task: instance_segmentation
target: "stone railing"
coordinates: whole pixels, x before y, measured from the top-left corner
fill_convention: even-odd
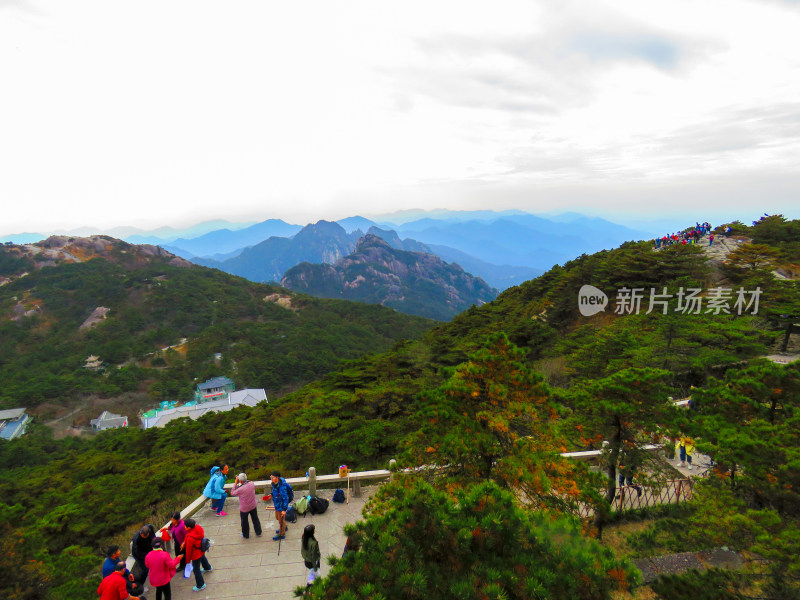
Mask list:
[[[293,488],[307,490],[309,495],[316,495],[318,485],[325,485],[338,483],[346,485],[348,491],[352,490],[353,497],[361,497],[361,483],[367,481],[380,481],[390,479],[395,469],[396,461],[391,459],[388,470],[379,470],[356,472],[350,472],[344,477],[337,474],[322,475],[318,476],[314,467],[310,467],[307,476],[289,478],[285,479]],[[202,494],[180,512],[183,519],[193,516],[209,499]],[[265,490],[272,485],[270,480],[254,481],[256,490]],[[225,484],[225,489],[232,489],[233,483]],[[171,522],[167,522],[162,528],[168,527]]]
[[[289,484],[300,489],[307,489],[310,495],[316,495],[317,485],[323,485],[346,481],[349,492],[352,483],[353,495],[358,498],[361,493],[361,481],[389,480],[396,469],[396,462],[393,458],[389,464],[389,469],[358,472],[351,472],[345,477],[335,474],[317,476],[315,467],[310,467],[307,476],[290,478],[285,479]],[[580,461],[585,461],[598,458],[603,454],[603,450],[582,451],[561,453],[562,456]],[[208,499],[201,495],[188,506],[181,511],[182,518],[189,518],[202,507]],[[254,482],[256,489],[265,489],[272,484],[268,479]],[[660,450],[662,445],[645,445],[642,450],[653,452]],[[677,406],[684,406],[688,403],[688,399],[675,400],[669,399]],[[232,489],[233,483],[224,485],[226,489]],[[170,526],[168,522],[164,527]],[[604,446],[608,443],[603,441]]]
[[[602,450],[589,450],[585,451],[569,452],[561,453],[561,456],[579,461],[585,461],[600,457],[605,452]],[[640,447],[640,450],[651,452],[655,452],[663,448],[663,446],[659,444],[651,444]],[[603,446],[607,446],[608,442],[603,442]]]
[[[349,493],[352,487],[352,493],[354,497],[361,497],[361,482],[366,481],[380,481],[390,479],[396,468],[396,462],[393,458],[389,464],[389,470],[377,470],[357,472],[349,472],[347,476],[343,477],[338,474],[317,475],[314,467],[309,468],[307,476],[289,478],[285,479],[293,488],[307,489],[309,495],[316,495],[317,485],[326,485],[345,482]],[[589,451],[566,452],[560,455],[574,460],[585,461],[598,458],[603,454],[603,450],[587,450]],[[202,495],[181,511],[181,517],[185,519],[192,516],[207,502],[208,498]],[[254,481],[256,490],[265,490],[272,485],[270,480]],[[662,445],[646,445],[641,450],[652,452],[660,450]],[[233,487],[233,483],[227,483],[224,488],[229,490]],[[167,522],[162,528],[168,527],[171,522]]]

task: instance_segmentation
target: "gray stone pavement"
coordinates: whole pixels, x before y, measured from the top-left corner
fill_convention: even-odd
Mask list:
[[[741,555],[726,548],[716,548],[699,552],[689,552],[659,556],[634,560],[633,564],[642,572],[644,584],[652,583],[661,575],[683,573],[693,568],[703,572],[708,568],[716,568],[734,570],[741,569],[746,563]]]
[[[676,450],[676,458],[668,461],[671,466],[687,478],[698,478],[704,476],[707,471],[711,468],[711,458],[704,454],[695,451],[692,457],[692,468],[685,467],[681,467],[679,458],[677,455],[677,447]]]
[[[173,600],[239,598],[247,600],[287,600],[293,598],[295,588],[306,585],[307,572],[300,554],[300,545],[303,528],[312,522],[316,528],[315,536],[319,543],[322,555],[321,575],[327,575],[329,568],[326,558],[329,554],[341,556],[345,541],[343,526],[361,519],[361,512],[367,500],[379,487],[362,487],[362,497],[350,498],[350,503],[340,504],[330,503],[328,510],[322,515],[299,516],[297,523],[288,525],[286,539],[281,542],[278,556],[278,543],[272,540],[277,524],[273,511],[264,509],[273,505],[259,500],[259,516],[263,531],[262,537],[256,537],[251,526],[250,539],[242,539],[237,498],[228,498],[225,505],[226,517],[216,517],[206,505],[195,513],[194,518],[203,528],[213,545],[207,556],[213,570],[205,574],[206,589],[193,593],[194,577],[185,580],[179,571],[171,582]],[[333,490],[322,490],[317,495],[330,500]],[[147,594],[148,600],[155,598],[155,590],[151,589]]]

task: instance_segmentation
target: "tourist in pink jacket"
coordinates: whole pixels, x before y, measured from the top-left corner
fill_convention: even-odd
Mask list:
[[[186,534],[186,530],[184,522],[181,518],[180,512],[176,511],[171,518],[171,522],[167,529],[173,541],[174,552],[177,557],[180,553],[180,549],[183,544]],[[179,568],[184,571],[185,565],[185,560],[181,559]]]
[[[155,540],[153,543],[153,550],[145,557],[145,563],[149,570],[150,584],[156,588],[156,600],[171,600],[171,595],[170,582],[176,571],[176,566],[184,556],[182,554],[172,559],[167,552],[162,549],[162,540]]]
[[[236,478],[231,492],[231,496],[239,497],[240,517],[241,521],[242,537],[248,539],[250,530],[249,526],[248,515],[252,518],[254,531],[257,537],[262,536],[262,530],[257,510],[257,501],[255,493],[255,486],[253,482],[248,480],[245,473],[240,473]]]

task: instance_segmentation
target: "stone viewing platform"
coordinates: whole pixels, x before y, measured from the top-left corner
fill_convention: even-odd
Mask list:
[[[351,472],[344,478],[336,474],[317,476],[314,467],[309,469],[310,476],[286,479],[294,488],[295,500],[309,493],[330,501],[325,514],[298,516],[296,523],[288,525],[285,539],[279,543],[272,540],[277,525],[271,501],[263,501],[262,496],[270,491],[270,481],[255,481],[258,500],[258,512],[263,531],[261,537],[256,537],[251,525],[249,540],[242,537],[238,497],[228,497],[225,504],[226,517],[218,517],[210,508],[210,500],[201,496],[180,512],[183,518],[192,517],[201,526],[212,544],[207,556],[213,571],[204,574],[206,588],[198,592],[193,592],[194,576],[185,579],[180,569],[171,582],[174,600],[240,598],[247,600],[280,600],[294,598],[294,589],[306,586],[307,572],[300,551],[302,533],[305,526],[314,523],[322,556],[320,574],[324,577],[329,573],[328,556],[341,557],[345,542],[344,526],[361,520],[363,508],[382,483],[390,479],[394,466],[390,465],[390,470]],[[621,488],[612,510],[633,510],[647,506],[685,501],[692,496],[692,477],[701,476],[706,461],[698,460],[698,471],[689,471],[676,467],[686,479],[667,481],[655,487],[645,486],[635,493],[638,486]],[[574,460],[594,460],[603,453],[599,450],[562,454]],[[349,502],[339,504],[331,502],[335,486],[344,489]],[[155,598],[155,590],[148,583],[147,600]],[[660,451],[662,446],[648,446],[648,451]],[[129,569],[134,565],[131,556],[128,560]],[[167,549],[174,556],[170,541]],[[707,457],[696,455],[698,459]]]
[[[280,555],[278,555],[278,542],[271,540],[277,528],[271,501],[263,502],[259,494],[259,516],[263,531],[262,537],[256,537],[251,526],[250,539],[242,539],[238,500],[234,497],[226,499],[225,507],[226,517],[218,517],[208,508],[209,500],[192,516],[203,528],[207,537],[212,541],[212,547],[207,556],[213,570],[204,574],[206,589],[193,593],[194,575],[185,580],[179,571],[171,582],[173,600],[238,598],[249,600],[287,600],[295,597],[293,592],[299,586],[306,586],[307,571],[300,554],[301,535],[305,526],[313,523],[316,528],[315,536],[322,552],[321,575],[327,575],[329,567],[326,559],[328,555],[341,556],[345,544],[344,525],[359,521],[364,504],[379,486],[362,487],[361,497],[353,497],[352,488],[349,503],[339,504],[331,502],[325,514],[298,516],[297,523],[287,525],[286,539],[280,542]],[[318,491],[317,496],[331,500],[333,489]],[[155,597],[155,588],[146,593],[148,600]],[[303,494],[303,490],[295,490],[296,499]]]
[[[258,512],[263,531],[261,537],[256,537],[251,525],[249,539],[242,538],[238,497],[227,497],[224,509],[226,516],[218,517],[210,508],[210,500],[202,496],[180,511],[183,519],[193,517],[211,541],[211,550],[206,554],[213,571],[204,574],[206,588],[198,592],[191,590],[196,583],[193,574],[187,579],[179,569],[171,583],[173,600],[239,598],[247,600],[281,600],[294,598],[294,590],[299,586],[305,587],[308,573],[300,553],[301,539],[304,527],[313,523],[322,556],[320,574],[324,577],[328,572],[327,556],[342,556],[346,538],[343,529],[346,524],[354,523],[362,518],[362,509],[381,483],[390,480],[391,470],[350,472],[344,477],[334,474],[317,476],[315,468],[311,467],[306,477],[286,478],[294,490],[295,500],[308,494],[329,500],[328,510],[320,515],[298,515],[297,522],[288,524],[285,539],[279,543],[272,540],[278,526],[274,514],[272,501],[264,501],[261,497],[271,491],[271,481],[254,481],[258,500]],[[347,499],[345,503],[331,502],[336,487],[344,489]],[[156,590],[148,583],[147,600],[155,598]],[[174,556],[171,541],[166,545],[170,555]],[[133,557],[127,557],[128,567],[133,568]],[[229,490],[233,485],[229,483],[225,487]]]

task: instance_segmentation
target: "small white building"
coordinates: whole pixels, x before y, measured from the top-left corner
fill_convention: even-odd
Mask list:
[[[265,389],[245,389],[232,392],[219,399],[196,403],[192,402],[173,408],[157,411],[155,415],[146,417],[141,417],[143,428],[164,427],[169,421],[185,417],[195,420],[209,412],[224,412],[240,406],[255,407],[260,401],[268,401]]]
[[[90,421],[93,430],[101,431],[103,430],[128,426],[128,416],[118,415],[104,410],[99,417]]]

